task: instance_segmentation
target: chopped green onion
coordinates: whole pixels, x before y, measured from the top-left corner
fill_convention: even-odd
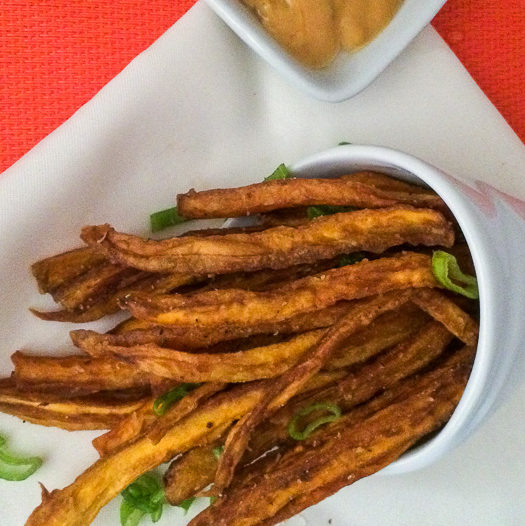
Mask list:
[[[365,255],[361,252],[356,252],[354,253],[341,255],[338,260],[337,267],[341,267],[354,264],[361,261],[365,258]]]
[[[211,496],[210,499],[210,504],[214,504],[217,500],[219,498],[215,496]]]
[[[168,409],[172,404],[178,401],[183,398],[191,391],[200,385],[200,384],[185,383],[178,386],[164,394],[158,398],[153,402],[153,412],[158,416],[162,416]]]
[[[143,511],[135,507],[127,501],[123,500],[121,504],[120,511],[120,522],[122,526],[137,526],[142,518],[145,514]]]
[[[191,497],[182,501],[178,506],[179,507],[183,509],[185,513],[186,514],[191,506],[195,500],[195,497]]]
[[[321,206],[309,206],[306,211],[308,219],[314,219],[318,217],[326,215],[330,215],[342,212],[348,212],[356,210],[356,208],[352,207],[325,205]]]
[[[284,163],[281,163],[274,171],[273,173],[263,179],[265,180],[263,181],[280,180],[286,179],[292,176],[288,169]]]
[[[152,513],[151,511],[150,517],[153,523],[158,522],[160,519],[162,515],[163,511],[163,504],[161,503],[156,507]]]
[[[159,479],[151,473],[147,473],[142,475],[122,492],[123,499],[120,510],[120,520],[122,526],[135,526],[139,523],[143,516],[149,514],[152,521],[157,522],[161,518],[165,501],[164,489]]]
[[[447,289],[472,299],[479,299],[479,294],[476,277],[465,274],[460,269],[455,256],[443,251],[433,251],[432,266],[433,273],[437,281]]]
[[[336,404],[326,402],[328,403],[316,403],[299,410],[288,424],[288,432],[291,437],[296,440],[304,440],[316,429],[323,424],[331,422],[337,419],[342,415],[341,410]],[[320,417],[315,420],[306,426],[302,432],[298,428],[298,423],[301,418],[315,411],[321,411],[321,410],[330,412],[332,414]]]
[[[338,143],[338,146],[345,145],[351,145],[352,143],[344,141],[342,141]]]
[[[177,207],[167,209],[163,210],[150,214],[150,227],[152,232],[157,232],[167,228],[171,226],[174,226],[189,220],[179,214]]]
[[[42,459],[38,457],[21,457],[10,454],[4,448],[7,441],[6,438],[0,435],[0,479],[11,481],[21,481],[26,479],[36,471],[42,464]]]
[[[212,449],[213,456],[214,456],[216,460],[219,460],[223,452],[224,448],[224,446],[217,446]]]

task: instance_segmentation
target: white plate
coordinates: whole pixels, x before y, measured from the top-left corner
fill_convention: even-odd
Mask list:
[[[290,163],[343,141],[380,144],[401,149],[427,160],[455,175],[474,176],[514,195],[525,199],[525,148],[432,29],[425,30],[370,88],[351,100],[337,105],[313,101],[291,88],[232,34],[203,4],[199,4],[66,123],[0,177],[0,321],[1,372],[7,376],[11,370],[9,355],[18,348],[54,352],[73,350],[66,334],[72,326],[48,323],[32,318],[26,307],[51,305],[47,299],[38,295],[28,269],[32,261],[76,245],[81,225],[108,221],[121,229],[145,234],[148,213],[172,205],[175,193],[194,187],[232,186],[259,180],[281,162]],[[525,394],[524,386],[464,445],[439,463],[420,472],[396,477],[372,476],[302,514],[312,526],[327,524],[330,517],[334,526],[400,525],[437,526],[519,526],[525,512],[522,490],[525,485],[524,421],[522,411]],[[66,486],[97,458],[89,442],[98,432],[69,432],[22,423],[13,417],[0,415],[0,431],[7,435],[14,450],[42,455],[46,462],[36,475],[21,483],[0,482],[0,524],[19,526],[40,501],[38,480],[51,489]],[[118,498],[100,513],[94,525],[118,526]],[[159,524],[184,525],[179,511],[169,510]],[[110,323],[89,324],[103,329]]]

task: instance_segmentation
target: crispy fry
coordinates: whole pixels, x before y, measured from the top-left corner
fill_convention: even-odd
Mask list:
[[[131,284],[147,274],[144,272],[114,264],[104,260],[104,262],[91,268],[91,269],[56,290],[53,294],[53,299],[67,310],[72,310],[76,309],[85,310],[101,295],[105,295],[112,291]]]
[[[275,290],[260,292],[254,292],[238,290],[227,290],[211,291],[186,297],[176,294],[165,296],[131,295],[124,300],[125,306],[135,317],[162,325],[174,325],[189,327],[194,325],[215,327],[228,326],[254,326],[264,323],[276,323],[307,312],[317,311],[343,300],[350,300],[412,287],[436,287],[437,283],[432,272],[430,256],[408,252],[395,257],[360,262],[352,265],[326,271],[317,275],[301,279]]]
[[[330,370],[343,368],[367,360],[378,353],[399,343],[420,329],[429,318],[426,314],[412,304],[407,304],[394,311],[385,313],[368,326],[352,335],[348,342],[344,342],[339,350],[337,350],[331,360],[325,364],[324,368]]]
[[[252,438],[244,460],[251,461],[278,444],[292,442],[287,431],[287,424],[301,408],[312,404],[329,400],[337,405],[345,412],[376,395],[377,393],[427,366],[441,354],[452,339],[452,335],[438,322],[430,321],[422,329],[372,361],[360,365],[353,369],[343,378],[338,383],[294,398],[258,427]],[[314,413],[310,418],[315,419]]]
[[[164,486],[166,499],[169,504],[176,506],[186,499],[193,497],[212,482],[217,467],[218,461],[217,456],[213,453],[217,443],[200,447],[194,448],[182,455],[182,457],[173,461],[164,475]]]
[[[175,423],[194,410],[201,403],[225,387],[225,384],[211,383],[201,386],[190,393],[167,410],[161,419],[153,412],[153,406],[156,396],[146,399],[139,409],[121,421],[108,432],[94,439],[92,443],[101,457],[109,455],[138,438],[147,434],[156,443],[166,434]]]
[[[34,309],[30,309],[32,313],[41,319],[49,321],[56,321],[81,323],[93,321],[101,318],[107,315],[117,313],[120,309],[119,303],[122,298],[129,294],[144,291],[150,291],[154,290],[160,294],[165,293],[191,283],[195,282],[201,278],[189,275],[178,274],[160,275],[148,275],[145,273],[141,273],[144,278],[128,284],[122,281],[122,288],[107,294],[102,294],[92,298],[88,304],[78,306],[72,310],[65,310],[45,312],[39,311]]]
[[[317,205],[348,206],[367,209],[404,204],[428,207],[443,206],[442,200],[434,193],[420,193],[385,190],[352,178],[296,179],[288,179],[267,181],[238,188],[219,189],[197,192],[193,190],[177,196],[178,208],[181,214],[189,218],[203,218],[236,217],[266,212],[278,209]]]
[[[413,297],[413,302],[434,318],[444,324],[451,333],[468,345],[476,345],[479,328],[477,322],[445,295],[437,290],[427,289],[420,289]]]
[[[375,360],[357,367],[336,383],[295,397],[257,428],[242,459],[242,464],[249,464],[277,446],[295,443],[288,433],[288,424],[292,418],[301,408],[327,400],[337,405],[345,412],[366,401],[382,390],[391,387],[397,382],[422,369],[440,355],[452,337],[440,323],[431,321],[419,332]],[[217,463],[215,458],[205,459],[206,455],[212,456],[211,448],[201,448],[194,453],[189,452],[180,459],[175,460],[170,468],[171,474],[165,478],[166,493],[171,495],[172,503],[176,504],[177,499],[183,500],[191,496],[213,482],[216,473]],[[304,420],[305,425],[317,418],[318,414],[314,413]],[[374,405],[375,410],[382,408],[390,399],[382,406]],[[193,460],[199,465],[191,468]],[[365,416],[361,410],[359,417]],[[202,486],[196,488],[197,481]],[[193,474],[198,470],[198,475]]]
[[[79,276],[94,266],[99,264],[106,260],[105,256],[89,247],[82,247],[38,261],[31,266],[31,270],[37,282],[40,293],[53,293],[55,290]]]
[[[296,364],[306,352],[320,340],[324,332],[320,329],[295,336],[291,340],[275,344],[232,353],[209,354],[205,353],[190,353],[159,347],[153,344],[130,347],[120,347],[109,345],[102,340],[98,344],[90,346],[91,351],[95,351],[97,356],[112,355],[119,360],[132,364],[145,373],[182,382],[244,382],[277,376]]]
[[[407,243],[413,245],[434,245],[451,246],[455,239],[450,223],[439,212],[429,209],[416,209],[406,206],[374,210],[364,210],[321,217],[303,226],[295,227],[277,227],[250,234],[233,234],[221,236],[173,238],[159,241],[145,240],[133,235],[118,233],[108,225],[83,227],[81,238],[89,245],[96,247],[114,262],[140,269],[155,272],[175,272],[205,274],[210,273],[228,273],[238,271],[251,271],[263,268],[281,268],[300,263],[309,263],[322,259],[332,258],[339,254],[362,250],[374,253],[380,253],[391,247]]]
[[[249,472],[248,484],[244,485],[241,480],[229,493],[190,522],[190,526],[202,526],[212,524],[219,526],[242,524],[246,526],[262,524],[270,525],[275,524],[344,486],[348,485],[388,464],[419,439],[437,428],[449,418],[461,396],[469,373],[469,368],[464,362],[461,366],[449,365],[428,373],[414,383],[411,395],[396,401],[369,417],[352,425],[344,425],[344,417],[322,430],[323,439],[317,442],[312,439],[307,449],[302,445],[288,452],[273,469],[256,476]],[[301,506],[293,506],[295,499],[299,499]],[[289,513],[280,513],[288,506]]]
[[[148,429],[147,434],[154,443],[158,443],[169,431],[175,424],[185,416],[189,414],[205,401],[217,393],[225,389],[228,384],[217,382],[212,382],[202,385],[187,395],[176,404],[170,407],[162,417],[155,420],[153,425]]]
[[[150,423],[153,416],[151,409],[154,400],[151,396],[142,401],[141,405],[114,426],[111,427],[109,431],[92,440],[92,444],[101,457],[105,456],[117,450],[123,445],[128,443],[141,434],[142,430]]]
[[[104,398],[100,397],[60,397],[52,394],[19,392],[12,379],[2,379],[0,383],[0,411],[16,416],[26,421],[45,426],[53,426],[68,430],[79,430],[108,429],[117,424],[124,418],[135,411],[142,404],[142,399],[125,401],[108,396]]]
[[[267,386],[264,398],[251,412],[240,420],[231,430],[225,444],[225,449],[220,459],[215,481],[216,488],[219,493],[230,484],[236,467],[243,455],[248,445],[252,432],[258,424],[273,413],[299,392],[306,382],[317,373],[345,340],[384,313],[398,308],[410,299],[412,291],[404,291],[399,293],[392,293],[363,300],[359,304],[358,308],[342,318],[326,332],[319,344],[306,354],[304,361],[288,370],[278,378],[274,378]]]
[[[98,461],[77,478],[69,487],[49,493],[44,491],[42,504],[36,508],[25,526],[76,526],[90,523],[101,508],[143,473],[190,449],[216,441],[230,425],[252,409],[261,399],[264,394],[264,382],[251,382],[218,394],[205,402],[197,409],[183,418],[164,435],[158,443],[154,443],[149,436],[139,438]],[[305,384],[304,391],[315,389],[336,381],[342,374],[338,371],[317,374]]]
[[[11,356],[15,367],[13,375],[17,388],[24,391],[33,391],[49,392],[74,396],[110,390],[119,390],[149,386],[150,377],[128,364],[105,358],[94,359],[90,357],[73,355],[64,357],[34,356],[18,351]]]
[[[280,321],[270,321],[251,326],[229,325],[224,324],[217,326],[208,327],[200,325],[163,327],[132,318],[121,323],[105,336],[107,342],[113,345],[130,346],[151,343],[166,347],[189,350],[207,348],[222,342],[252,337],[261,334],[292,334],[330,326],[353,306],[350,302],[342,301],[319,311],[308,312]],[[88,336],[92,333],[84,330],[75,330],[70,333],[74,344],[90,354],[89,346],[95,342]]]
[[[140,438],[111,454],[98,460],[70,485],[63,489],[44,493],[42,504],[35,509],[27,521],[25,526],[74,526],[91,523],[101,508],[144,472],[148,471],[193,447],[214,441],[224,431],[224,425],[229,425],[248,411],[259,401],[264,392],[261,382],[240,386],[230,391],[219,394],[208,401],[197,411],[191,413],[180,421],[155,445],[148,437]]]
[[[255,346],[235,352],[220,352],[191,354],[150,344],[127,347],[114,345],[108,342],[108,335],[86,331],[74,333],[74,342],[94,356],[114,355],[117,359],[133,364],[146,373],[159,377],[185,382],[205,382],[209,381],[242,382],[277,376],[296,364],[311,347],[318,343],[326,330],[316,330],[300,334],[286,341]],[[417,307],[410,306],[392,314],[387,313],[368,327],[353,336],[352,340],[343,346],[328,366],[332,369],[341,368],[364,360],[386,348],[397,343],[419,327],[427,317]],[[242,341],[248,345],[254,339]]]

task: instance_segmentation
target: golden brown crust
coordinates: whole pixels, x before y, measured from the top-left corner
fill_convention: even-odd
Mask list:
[[[77,306],[71,310],[49,311],[45,312],[34,309],[29,310],[39,318],[48,321],[83,323],[94,321],[106,316],[120,311],[120,301],[129,294],[145,291],[149,292],[154,291],[160,294],[197,282],[200,278],[189,275],[178,274],[158,275],[149,275],[140,271],[141,279],[132,278],[130,283],[125,280],[120,281],[116,290],[106,290],[90,296],[86,302]],[[137,272],[133,269],[125,269],[130,272]]]
[[[88,348],[98,356],[111,355],[120,361],[132,364],[146,374],[178,381],[195,383],[204,382],[245,382],[277,376],[296,364],[307,351],[319,341],[324,331],[322,329],[298,335],[284,342],[231,353],[190,353],[159,347],[153,344],[146,344],[132,347],[114,346],[104,341],[104,335],[99,335],[98,342]]]
[[[405,204],[435,208],[444,206],[442,200],[434,193],[419,193],[381,189],[376,186],[350,178],[316,179],[295,178],[267,181],[237,188],[211,190],[196,192],[192,190],[185,194],[179,194],[177,198],[179,212],[186,218],[206,218],[237,217],[267,212],[279,209],[320,205],[345,206],[370,209]]]
[[[479,328],[478,323],[443,293],[437,290],[423,288],[417,291],[413,297],[413,302],[439,322],[443,323],[448,330],[466,344],[472,346],[477,343]]]
[[[218,461],[214,450],[218,443],[212,444],[192,449],[171,463],[163,478],[166,499],[169,504],[176,506],[186,499],[193,497],[211,483],[216,470]]]
[[[41,260],[35,263],[31,266],[31,270],[37,282],[40,293],[52,293],[60,287],[84,273],[94,266],[106,261],[105,256],[90,247],[82,247]]]
[[[80,430],[108,429],[116,425],[128,415],[134,412],[142,404],[142,399],[136,400],[124,400],[112,397],[109,392],[105,398],[97,397],[60,397],[49,393],[27,392],[21,392],[16,387],[13,379],[2,379],[0,383],[0,411],[33,423],[46,426],[54,426],[71,431]]]
[[[119,233],[108,225],[83,227],[81,238],[89,245],[95,247],[116,263],[154,272],[176,272],[201,274],[256,270],[264,268],[278,269],[297,264],[332,258],[340,254],[363,250],[374,253],[380,253],[391,247],[406,244],[451,246],[455,240],[451,224],[438,211],[402,206],[375,210],[365,210],[320,217],[303,226],[270,228],[264,231],[248,234],[234,234],[218,236],[173,238],[159,241],[147,240],[132,235]]]
[[[126,320],[105,336],[109,344],[120,346],[130,346],[151,343],[170,348],[190,350],[208,348],[221,342],[225,342],[252,337],[263,334],[278,334],[287,335],[330,326],[351,308],[351,302],[342,301],[324,309],[297,315],[281,321],[270,321],[249,326],[225,324],[209,327],[200,325],[182,326],[157,326],[151,323],[134,319]],[[83,330],[75,330],[70,332],[73,343],[90,354],[90,346],[94,343],[90,336],[92,332]]]
[[[352,425],[343,425],[345,417],[322,430],[322,440],[316,442],[313,437],[307,447],[300,445],[286,453],[272,469],[255,475],[249,471],[245,485],[241,478],[226,496],[207,509],[190,522],[190,526],[201,526],[212,524],[219,526],[275,524],[334,492],[341,487],[352,483],[389,463],[423,436],[436,429],[449,418],[461,396],[468,377],[471,353],[464,353],[465,358],[459,367],[455,364],[432,371],[414,383],[410,394]],[[282,513],[288,505],[288,513]]]
[[[351,300],[388,292],[415,287],[434,287],[438,285],[432,272],[430,256],[408,252],[392,257],[369,261],[365,260],[355,264],[331,270],[295,281],[278,289],[260,292],[254,292],[231,289],[205,292],[188,297],[177,294],[166,296],[131,295],[123,301],[126,308],[137,318],[153,322],[160,325],[173,325],[190,327],[194,325],[220,327],[224,325],[253,326],[263,323],[274,323],[286,320],[303,313],[318,311],[343,300]]]
[[[306,382],[314,376],[334,354],[341,344],[353,334],[368,325],[384,313],[398,308],[410,300],[411,290],[398,293],[392,293],[360,301],[357,308],[342,318],[325,333],[319,344],[309,351],[302,362],[290,369],[280,376],[268,382],[264,397],[251,412],[240,420],[231,430],[225,444],[225,449],[219,460],[219,464],[215,480],[215,488],[219,493],[231,483],[236,468],[248,446],[250,437],[256,426],[299,392]]]
[[[258,383],[238,387],[234,390],[219,394],[204,404],[196,411],[185,417],[175,426],[155,445],[148,437],[140,438],[115,452],[98,460],[65,489],[52,491],[33,512],[26,523],[26,526],[74,526],[91,523],[101,508],[143,473],[173,458],[176,454],[184,452],[193,447],[214,441],[224,430],[224,425],[229,425],[252,408],[262,395],[262,386]]]
[[[111,390],[119,390],[149,386],[150,377],[132,366],[112,359],[102,358],[94,359],[90,357],[73,355],[63,357],[35,356],[18,351],[11,356],[15,368],[13,374],[17,388],[24,391],[35,391],[67,394],[73,396]]]

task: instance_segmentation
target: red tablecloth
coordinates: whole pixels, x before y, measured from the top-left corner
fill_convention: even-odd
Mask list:
[[[158,0],[154,2],[130,0],[3,0],[0,10],[0,173],[65,120],[129,63],[136,55],[148,46],[194,4],[196,0]],[[468,0],[449,0],[433,23],[485,92],[521,138],[525,140],[525,0],[485,0],[479,3]]]

